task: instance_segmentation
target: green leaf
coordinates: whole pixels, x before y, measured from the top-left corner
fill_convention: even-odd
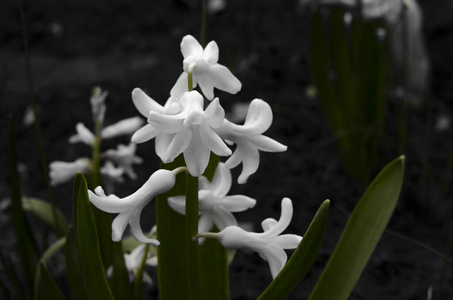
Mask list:
[[[111,285],[113,294],[116,299],[127,299],[133,292],[132,285],[129,280],[128,270],[127,270],[126,266],[123,252],[122,243],[120,242],[116,243],[116,241],[113,245],[112,253],[113,265],[113,274],[111,280]]]
[[[140,266],[135,275],[134,284],[134,294],[135,300],[138,300],[143,299],[143,293],[144,289],[143,280],[143,275],[145,270],[146,264],[147,256],[149,252],[150,246],[148,243],[145,247],[143,255]]]
[[[346,300],[349,296],[367,263],[380,238],[386,227],[396,205],[402,186],[404,170],[404,156],[402,156],[392,162],[383,169],[370,185],[352,213],[340,239],[321,276],[311,294],[308,300],[323,300],[327,299]]]
[[[282,299],[290,293],[302,280],[308,272],[314,262],[321,247],[326,227],[330,204],[330,200],[325,200],[321,205],[306,232],[301,242],[293,254],[284,267],[277,276],[260,296],[258,300],[273,299]]]
[[[67,220],[60,210],[55,209],[56,219],[52,210],[52,205],[44,200],[33,198],[27,197],[22,198],[24,210],[31,213],[43,221],[46,225],[50,227],[60,236],[64,236],[68,233],[69,225]]]
[[[88,295],[84,281],[79,258],[76,238],[75,231],[74,227],[70,226],[68,233],[66,237],[66,244],[64,249],[65,257],[66,273],[73,297],[76,300],[83,300],[88,299]]]
[[[43,293],[42,293],[45,298],[45,299],[60,300],[65,300],[66,298],[58,286],[55,282],[46,266],[43,262],[41,262],[38,267],[41,271],[42,275],[43,283],[42,289]]]
[[[8,277],[16,292],[16,297],[19,299],[23,300],[27,299],[21,282],[16,272],[16,271],[9,260],[9,259],[5,258],[0,248],[0,261],[4,271]]]
[[[123,252],[128,253],[135,249],[137,247],[142,244],[141,242],[136,240],[134,237],[130,236],[124,238],[121,240],[123,251]]]
[[[16,235],[17,245],[24,275],[30,294],[32,293],[32,288],[33,286],[36,262],[38,257],[38,247],[34,239],[32,231],[24,212],[22,206],[20,187],[17,169],[17,163],[15,142],[14,135],[13,119],[10,115],[9,122],[8,147],[8,159],[11,188],[11,199],[12,205],[13,223]]]
[[[75,222],[78,251],[83,277],[88,295],[89,299],[114,299],[110,290],[105,273],[102,261],[96,226],[88,195],[87,183],[81,172],[76,173],[76,182],[80,181],[79,193],[76,205],[77,209]]]

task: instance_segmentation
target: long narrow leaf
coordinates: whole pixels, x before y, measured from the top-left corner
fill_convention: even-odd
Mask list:
[[[88,299],[88,295],[84,281],[79,258],[75,230],[73,227],[70,227],[68,233],[66,237],[66,244],[64,249],[65,257],[66,273],[68,280],[72,293],[73,298],[76,300],[81,300]]]
[[[0,262],[4,270],[3,271],[8,277],[16,292],[16,296],[18,299],[25,300],[26,296],[21,282],[14,268],[8,258],[4,256],[1,250],[0,251]]]
[[[45,201],[35,198],[25,197],[22,199],[23,203],[23,209],[26,211],[31,213],[37,217],[42,221],[48,226],[52,228],[59,236],[65,236],[68,232],[69,226],[68,222],[66,218],[61,211],[55,208],[55,215],[52,209],[52,205]],[[56,215],[56,218],[53,216]]]
[[[327,265],[310,296],[308,300],[320,300],[331,299],[342,300],[348,298],[367,263],[381,236],[392,214],[397,202],[402,187],[404,168],[404,157],[402,156],[387,165],[370,185],[352,213],[341,237]]]
[[[302,280],[308,272],[314,262],[321,247],[326,227],[330,204],[330,200],[325,200],[321,205],[306,232],[301,242],[287,263],[278,275],[260,296],[257,300],[273,299],[282,299],[290,293]]]
[[[76,204],[77,210],[75,223],[78,249],[80,262],[83,276],[89,299],[113,299],[113,297],[108,284],[101,257],[97,232],[90,201],[89,202],[87,185],[86,180],[80,172],[76,174],[76,178],[81,176],[81,181],[78,200]]]
[[[42,275],[43,283],[43,295],[46,299],[59,300],[65,300],[66,298],[58,286],[55,282],[45,264],[41,262],[39,267],[41,271]]]
[[[17,163],[15,143],[13,121],[12,115],[9,119],[8,155],[9,171],[10,174],[11,188],[12,195],[11,196],[12,204],[13,222],[16,235],[18,250],[26,282],[31,295],[34,280],[35,268],[38,255],[38,248],[29,224],[23,211],[22,206],[20,187],[17,169]]]

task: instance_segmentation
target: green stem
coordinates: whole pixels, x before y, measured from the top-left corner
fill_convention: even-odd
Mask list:
[[[193,63],[189,65],[188,70],[188,91],[192,91],[193,89],[193,69],[195,65],[194,63]]]
[[[193,239],[198,233],[198,177],[192,177],[188,172],[186,179],[186,201],[185,216],[186,234],[185,239],[187,247],[187,258],[188,270],[190,270],[190,275],[188,279],[189,295],[189,299],[197,300],[201,298],[201,289],[198,247],[198,241]]]
[[[201,0],[202,4],[202,11],[201,22],[200,39],[200,43],[203,48],[205,47],[205,42],[207,23],[207,9],[206,0]]]
[[[101,142],[102,140],[100,134],[100,121],[96,119],[95,124],[95,139],[93,143],[92,169],[91,187],[94,188],[101,185],[101,176],[100,172],[101,156]]]

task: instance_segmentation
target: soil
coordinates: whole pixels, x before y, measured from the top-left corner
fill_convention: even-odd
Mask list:
[[[288,232],[303,234],[323,199],[331,199],[332,205],[324,243],[315,263],[305,279],[287,299],[306,299],[323,269],[347,221],[345,211],[352,211],[366,188],[347,174],[340,160],[333,137],[317,100],[307,96],[306,89],[310,84],[307,59],[309,14],[295,1],[251,1],[228,1],[224,11],[208,15],[206,41],[215,40],[220,47],[220,63],[229,67],[242,83],[242,91],[236,95],[217,92],[226,111],[231,111],[233,104],[261,97],[273,107],[274,123],[266,134],[289,146],[286,153],[262,153],[259,171],[251,177],[246,185],[233,185],[231,194],[245,194],[258,200],[257,206],[253,210],[236,215],[240,222],[250,222],[258,231],[263,218],[279,218],[281,198],[286,197],[293,199],[295,214]],[[179,43],[186,33],[199,37],[201,18],[199,5],[192,1],[128,1],[124,0],[67,2],[43,0],[25,2],[25,13],[32,64],[32,72],[46,160],[72,161],[79,157],[91,155],[89,149],[83,145],[69,145],[67,140],[75,131],[75,123],[91,124],[89,97],[92,88],[98,85],[109,91],[106,123],[111,124],[124,118],[139,115],[132,102],[130,92],[139,86],[160,103],[164,103],[182,68]],[[453,2],[448,0],[419,0],[424,16],[423,31],[431,66],[429,95],[418,105],[409,108],[405,179],[402,194],[388,228],[445,253],[453,223],[451,219],[453,208],[449,162],[453,147],[453,129],[437,127],[439,120],[451,120],[453,83]],[[0,133],[2,141],[6,141],[8,113],[14,116],[23,195],[47,199],[34,128],[22,122],[29,103],[18,2],[3,1],[0,7]],[[422,248],[385,233],[349,299],[428,299],[430,290],[436,297],[443,267],[443,260]],[[239,251],[230,268],[231,299],[256,299],[272,279],[266,262],[254,253]],[[138,154],[146,161],[135,168],[140,179],[116,186],[118,196],[128,195],[143,183],[140,178],[145,178],[158,167],[159,161],[154,152],[153,141],[138,146]],[[14,258],[14,239],[8,209],[3,209],[0,220],[2,250]],[[57,205],[69,218],[71,203],[71,183],[53,188]],[[396,136],[394,102],[388,101],[388,140],[393,141]],[[453,299],[453,274],[451,266],[446,273],[441,299]],[[0,173],[0,198],[10,197],[7,171]],[[387,143],[385,152],[389,161],[399,156],[395,144]],[[1,143],[1,165],[6,166],[6,143]],[[156,288],[152,286],[147,292],[152,299],[158,298]],[[144,220],[143,226],[150,228],[154,223],[152,218]],[[115,142],[128,143],[127,138],[120,139]],[[234,170],[234,179],[241,170]]]

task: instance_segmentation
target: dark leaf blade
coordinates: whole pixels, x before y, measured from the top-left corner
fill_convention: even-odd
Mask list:
[[[45,201],[39,199],[26,197],[22,199],[23,203],[23,209],[28,212],[34,215],[42,221],[48,226],[52,228],[59,236],[65,236],[68,232],[69,224],[66,218],[61,211],[55,208],[55,212],[56,218],[54,217],[54,213],[52,209],[52,205]]]
[[[402,156],[392,162],[382,170],[370,185],[352,213],[338,243],[321,276],[311,294],[308,300],[320,300],[329,299],[346,300],[349,296],[367,263],[381,236],[384,231],[396,205],[402,186],[404,170],[404,157]]]
[[[98,237],[96,226],[88,195],[87,182],[80,172],[76,174],[76,178],[81,176],[81,181],[78,200],[76,204],[77,208],[75,224],[76,228],[77,243],[80,262],[83,276],[89,299],[114,299],[107,281],[100,252]]]
[[[39,266],[39,267],[41,271],[43,284],[42,289],[42,295],[46,298],[44,299],[61,300],[65,300],[66,298],[52,277],[50,273],[45,264],[41,262]]]
[[[306,232],[301,242],[293,254],[279,274],[259,297],[258,300],[273,299],[282,299],[290,293],[302,280],[308,272],[314,262],[321,247],[326,227],[330,204],[330,200],[325,200],[321,205]]]
[[[74,227],[70,227],[68,233],[66,237],[66,244],[64,250],[65,258],[66,274],[68,279],[69,285],[71,289],[73,298],[76,300],[81,300],[88,299],[88,295],[86,289],[81,268],[76,239],[75,231]]]

